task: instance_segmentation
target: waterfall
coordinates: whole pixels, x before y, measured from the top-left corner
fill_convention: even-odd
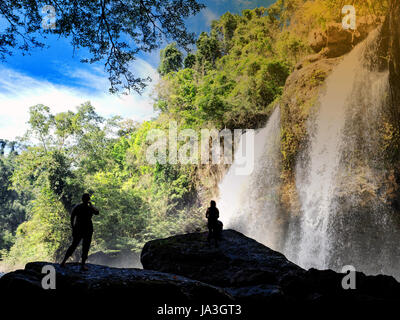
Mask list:
[[[280,184],[280,113],[279,106],[276,106],[265,127],[255,133],[254,169],[251,175],[236,175],[236,168],[239,164],[234,162],[222,181],[219,186],[220,194],[218,205],[220,212],[221,218],[226,228],[232,228],[252,237],[258,241],[278,250],[280,240],[279,235],[281,228],[278,226],[279,222],[279,200],[278,191]],[[242,152],[244,142],[241,138],[236,153]],[[234,159],[238,159],[237,154]]]
[[[298,160],[296,167],[296,186],[301,205],[300,236],[296,240],[296,244],[290,242],[290,248],[287,248],[289,256],[302,266],[308,268],[312,267],[321,269],[329,267],[329,261],[332,248],[332,243],[336,238],[330,234],[330,223],[332,214],[336,214],[337,209],[334,201],[337,183],[337,177],[340,166],[341,152],[344,141],[343,133],[346,121],[346,117],[351,107],[356,107],[361,103],[361,99],[378,103],[382,97],[382,93],[388,78],[388,72],[381,73],[367,70],[364,56],[369,43],[376,37],[376,33],[372,33],[370,38],[352,50],[336,68],[326,80],[326,91],[320,95],[318,113],[308,122],[309,146],[305,153]],[[360,97],[360,87],[366,88],[365,92]],[[377,103],[371,107],[378,107]]]
[[[365,41],[358,45],[341,61],[327,78],[318,100],[307,124],[308,142],[298,156],[295,169],[295,184],[300,205],[300,212],[286,213],[279,202],[280,178],[280,115],[277,107],[264,128],[256,133],[255,144],[255,168],[250,176],[234,176],[235,162],[220,184],[220,195],[219,206],[222,219],[227,227],[235,229],[276,250],[283,252],[289,259],[305,268],[331,268],[337,271],[346,265],[354,265],[356,269],[370,274],[385,273],[399,277],[400,235],[400,217],[381,195],[389,189],[385,184],[388,173],[379,154],[380,144],[378,133],[382,124],[382,111],[387,100],[388,88],[388,71],[378,72],[371,61],[378,34],[376,29]]]

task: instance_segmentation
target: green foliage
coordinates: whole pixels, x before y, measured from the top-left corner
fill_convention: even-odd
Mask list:
[[[164,48],[164,49],[160,51],[160,65],[158,69],[159,73],[164,76],[165,75],[169,73],[174,71],[178,71],[182,66],[183,54],[177,49],[176,44],[177,43],[172,43],[168,45]]]
[[[212,125],[218,128],[251,128],[258,127],[265,123],[270,111],[271,105],[282,93],[285,82],[293,67],[304,54],[308,53],[308,48],[301,39],[290,33],[281,31],[279,23],[267,9],[261,7],[253,10],[244,10],[242,15],[224,14],[218,21],[214,21],[210,33],[201,33],[196,43],[198,51],[186,58],[191,61],[184,64],[185,68],[164,77],[158,88],[158,99],[155,107],[175,119],[184,127],[196,127]]]
[[[193,68],[195,66],[196,62],[196,57],[195,55],[190,53],[190,54],[187,55],[184,60],[184,68]]]
[[[0,156],[0,251],[10,249],[14,241],[15,232],[19,225],[25,220],[26,214],[26,207],[29,195],[22,192],[16,192],[15,190],[11,190],[11,178],[14,171],[16,154],[12,152],[6,155],[4,153],[4,149]],[[3,141],[4,148],[10,144],[9,142]]]
[[[211,35],[203,31],[196,42],[197,50],[196,54],[196,58],[203,67],[203,72],[209,68],[214,67],[217,59],[221,56],[220,45],[215,33],[211,31]]]
[[[110,149],[116,138],[108,138],[110,127],[115,125],[114,120],[105,121],[96,114],[93,107],[89,103],[85,103],[77,108],[77,112],[70,112],[53,115],[48,107],[41,105],[35,106],[30,109],[30,127],[24,141],[31,145],[14,159],[14,171],[9,179],[15,192],[32,195],[32,200],[28,208],[28,220],[21,224],[16,235],[16,241],[10,252],[9,259],[15,263],[19,258],[21,261],[40,258],[57,259],[67,245],[70,232],[68,219],[69,213],[86,187],[82,183],[89,172],[105,167],[103,156]],[[36,144],[31,141],[26,141],[29,134],[41,141]]]
[[[6,261],[10,264],[22,264],[29,261],[42,260],[54,260],[59,259],[63,249],[65,249],[69,239],[69,231],[68,214],[59,199],[55,197],[52,191],[47,188],[43,188],[37,198],[32,201],[32,206],[30,212],[31,218],[19,226],[16,235],[15,243],[6,257]]]
[[[105,251],[127,249],[140,250],[143,243],[141,243],[141,233],[148,224],[148,220],[151,213],[147,204],[141,196],[140,192],[130,187],[124,185],[123,181],[117,172],[113,173],[105,172],[100,172],[95,175],[87,178],[87,187],[94,192],[93,201],[101,213],[101,216],[95,220],[94,227],[96,231],[94,235],[94,250],[100,250]]]
[[[194,168],[166,165],[149,165],[146,159],[146,148],[150,143],[147,139],[147,135],[150,130],[158,128],[165,129],[167,124],[160,121],[150,121],[137,125],[116,119],[106,120],[98,116],[89,102],[78,107],[76,112],[71,111],[53,115],[47,107],[40,105],[31,108],[30,126],[29,131],[39,142],[25,140],[30,145],[14,158],[12,170],[2,170],[0,193],[12,192],[16,195],[31,194],[31,200],[26,208],[28,212],[26,222],[20,221],[14,227],[15,237],[9,237],[13,229],[8,227],[0,231],[0,249],[10,249],[3,258],[10,264],[20,264],[35,260],[60,260],[69,244],[71,233],[69,222],[71,209],[78,203],[83,192],[90,192],[95,205],[100,211],[100,215],[94,218],[95,231],[92,250],[111,251],[127,249],[139,251],[147,240],[188,230],[188,225],[199,226],[201,219],[198,215],[190,216],[189,207],[195,202],[196,194],[192,177]],[[5,161],[0,161],[0,166],[5,165]],[[12,217],[18,216],[13,212]]]

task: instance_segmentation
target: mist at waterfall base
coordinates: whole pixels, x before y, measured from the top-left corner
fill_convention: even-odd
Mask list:
[[[253,173],[247,176],[235,175],[235,161],[219,185],[220,194],[218,204],[225,227],[235,229],[284,254],[291,260],[304,268],[331,269],[341,271],[344,266],[350,265],[367,274],[389,274],[400,280],[400,225],[397,212],[375,194],[382,186],[382,177],[388,174],[376,152],[381,115],[388,95],[388,72],[376,72],[367,57],[376,44],[378,31],[374,31],[364,42],[354,48],[336,67],[328,77],[315,107],[315,112],[307,122],[308,142],[296,159],[295,182],[300,208],[297,212],[286,212],[280,202],[279,192],[281,187],[280,116],[279,106],[275,108],[265,127],[257,132],[255,138],[255,165]]]
[[[236,175],[236,168],[241,165],[234,162],[219,186],[220,192],[220,199],[218,203],[221,218],[226,227],[230,227],[254,238],[260,242],[267,244],[272,247],[279,247],[279,244],[275,242],[280,238],[276,233],[280,232],[278,220],[279,218],[279,202],[278,193],[279,189],[280,151],[280,112],[278,106],[270,117],[267,126],[255,133],[254,168],[251,175]],[[242,152],[245,141],[240,141],[236,153]]]

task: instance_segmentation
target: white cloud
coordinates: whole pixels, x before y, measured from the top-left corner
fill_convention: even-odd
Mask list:
[[[210,26],[212,21],[214,20],[218,20],[219,18],[220,17],[208,8],[205,8],[202,12],[202,14],[206,21],[206,25],[209,26]]]
[[[149,64],[143,60],[137,59],[132,68],[137,76],[145,77],[149,76],[154,80],[141,96],[135,93],[125,96],[118,96],[107,94],[109,84],[106,76],[102,74],[100,70],[94,68],[92,73],[86,70],[64,70],[71,77],[76,78],[83,86],[92,88],[94,93],[87,93],[87,90],[80,90],[76,88],[54,84],[46,80],[36,79],[7,68],[0,68],[1,75],[0,82],[0,138],[13,139],[17,136],[22,136],[26,130],[29,116],[29,107],[38,104],[48,105],[54,113],[70,110],[74,111],[75,107],[89,100],[100,115],[107,117],[118,115],[140,121],[148,119],[155,115],[153,108],[153,102],[149,95],[158,79],[157,71]]]

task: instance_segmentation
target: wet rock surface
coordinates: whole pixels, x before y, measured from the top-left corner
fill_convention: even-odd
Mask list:
[[[133,252],[129,250],[122,250],[117,252],[107,253],[100,251],[89,255],[87,262],[92,264],[103,265],[111,267],[120,268],[137,268],[141,269],[142,267],[140,260],[140,252]]]

